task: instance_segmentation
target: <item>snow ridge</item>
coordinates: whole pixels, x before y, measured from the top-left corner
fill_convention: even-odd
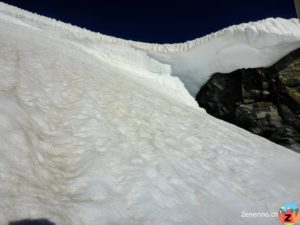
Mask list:
[[[7,4],[0,1],[0,11],[5,14],[18,18],[24,21],[33,23],[38,22],[41,27],[47,26],[51,26],[52,30],[63,29],[59,31],[66,30],[69,34],[70,32],[78,38],[83,37],[89,41],[102,41],[124,45],[131,45],[149,51],[169,53],[168,52],[188,51],[215,38],[217,38],[225,34],[239,32],[246,32],[253,31],[257,33],[262,32],[270,34],[276,34],[298,38],[300,32],[299,29],[299,21],[295,18],[287,20],[280,18],[269,18],[256,22],[252,22],[235,25],[229,27],[197,39],[191,41],[187,41],[183,43],[169,44],[155,44],[132,41],[105,35],[69,24],[50,18],[33,13],[27,11]]]
[[[115,38],[111,38],[107,36],[99,34],[74,26],[26,11],[0,2],[0,18],[16,25],[26,27],[35,31],[45,33],[49,35],[53,38],[61,39],[69,45],[71,44],[75,47],[95,56],[97,58],[108,63],[112,64],[116,67],[131,71],[131,73],[136,75],[133,78],[136,82],[145,83],[140,81],[142,77],[148,80],[148,84],[146,88],[155,90],[172,99],[175,101],[185,103],[188,107],[198,108],[197,104],[184,87],[183,83],[178,78],[171,75],[171,70],[170,65],[157,61],[146,52],[126,44],[120,45],[120,43],[112,40],[122,40]]]
[[[237,69],[244,68],[263,67],[271,65],[290,52],[300,47],[300,28],[299,21],[295,19],[270,18],[256,22],[246,23],[232,26],[200,38],[182,43],[174,44],[153,44],[131,41],[100,34],[52,19],[22,10],[4,3],[0,3],[0,10],[2,17],[11,17],[17,23],[22,23],[35,29],[45,30],[52,35],[56,35],[60,38],[74,42],[79,42],[89,49],[90,52],[101,48],[97,53],[98,57],[102,55],[102,59],[109,60],[117,65],[127,63],[126,67],[136,68],[137,73],[140,69],[145,73],[152,72],[157,73],[170,78],[171,90],[175,87],[182,86],[178,79],[171,79],[170,75],[178,77],[192,96],[195,97],[200,88],[208,79],[211,74],[218,72],[222,72],[227,73]],[[126,57],[127,52],[135,53],[136,57]],[[185,95],[184,99],[188,99],[188,93],[181,93]],[[190,98],[189,105],[195,105]],[[111,51],[118,54],[106,54]],[[166,83],[164,83],[164,87],[168,88]],[[153,59],[147,60],[148,56]],[[114,55],[112,59],[110,55]]]

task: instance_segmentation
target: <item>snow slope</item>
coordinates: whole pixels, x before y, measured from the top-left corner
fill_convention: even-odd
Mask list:
[[[219,54],[243,54],[251,51],[242,40],[249,28],[264,27],[266,23],[273,23],[275,27],[264,33],[264,40],[275,40],[260,44],[259,54],[266,57],[266,61],[252,63],[266,64],[276,59],[274,52],[282,54],[286,51],[297,47],[299,28],[295,20],[272,19],[256,23],[233,27],[207,37],[184,44],[168,45],[153,45],[121,40],[86,31],[0,3],[0,144],[0,224],[6,224],[11,220],[46,217],[59,225],[123,225],[194,225],[238,224],[242,225],[280,224],[277,218],[242,218],[242,212],[277,212],[280,206],[289,201],[300,203],[300,163],[300,155],[234,126],[211,117],[199,108],[176,75],[184,81],[183,70],[197,70],[197,74],[187,74],[187,80],[192,79],[202,82],[213,68],[203,63],[201,68],[190,68],[205,49],[209,61]],[[216,65],[216,70],[234,69],[236,65],[223,61]],[[222,49],[223,38],[230,47],[222,53],[216,49]],[[275,46],[278,50],[263,52],[268,46]],[[191,93],[194,88],[185,82]],[[182,71],[175,67],[180,61]]]
[[[111,54],[117,52],[122,52],[118,59],[114,58],[114,63],[120,64],[125,62],[137,70],[145,68],[149,71],[165,74],[171,73],[172,76],[179,77],[191,95],[195,97],[200,88],[208,79],[211,74],[218,72],[228,73],[237,69],[244,68],[265,67],[271,65],[290,52],[300,47],[300,24],[298,19],[269,18],[261,21],[242,24],[232,26],[198,39],[177,44],[152,44],[130,41],[99,34],[51,19],[27,12],[0,2],[0,12],[2,12],[2,17],[14,17],[9,19],[15,23],[42,29],[44,31],[56,36],[72,42],[79,42],[85,46],[95,50],[102,49],[96,52],[111,61]],[[129,52],[133,52],[137,53],[135,57],[127,57]],[[158,60],[162,65],[158,68],[153,66]]]

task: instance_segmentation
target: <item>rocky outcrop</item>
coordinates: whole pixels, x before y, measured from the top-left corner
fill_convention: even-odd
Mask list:
[[[244,128],[255,134],[262,136],[270,140],[300,152],[300,49],[291,53],[269,68],[242,69],[226,74],[219,73],[212,75],[208,81],[200,90],[196,98],[197,101],[201,107],[205,108],[208,113],[214,116]]]

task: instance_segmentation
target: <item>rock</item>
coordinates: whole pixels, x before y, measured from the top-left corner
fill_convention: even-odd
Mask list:
[[[278,131],[278,128],[282,127],[282,123],[281,118],[278,112],[277,106],[270,102],[256,102],[258,103],[243,104],[238,107],[236,111],[236,125],[244,128],[254,133],[262,136],[267,137]]]
[[[261,91],[262,89],[262,84],[261,75],[256,72],[258,71],[251,69],[247,70],[242,70],[242,93],[243,99],[249,99],[254,102],[260,99],[261,99],[262,95]]]
[[[292,111],[296,114],[295,115],[299,116],[300,114],[300,105],[291,98],[288,96],[283,95],[285,94],[280,93],[275,97],[277,97],[276,101],[278,104],[282,104],[288,106],[291,110]]]
[[[245,105],[241,105],[237,108],[236,113],[236,125],[237,125],[255,134],[262,136],[275,142],[282,145],[289,146],[295,145],[296,143],[300,143],[300,134],[293,126],[293,122],[297,122],[297,117],[290,117],[288,123],[284,123],[284,122],[278,110],[277,106],[270,102],[258,102],[254,103]],[[285,115],[293,116],[291,111],[283,106],[283,110],[286,110]]]
[[[281,116],[284,121],[285,124],[292,126],[299,130],[300,130],[300,117],[299,117],[286,105],[279,103],[279,105],[278,109]]]
[[[290,97],[296,102],[298,103],[296,104],[300,104],[300,86],[298,87],[293,88],[287,87],[286,86],[287,93],[289,96]]]
[[[270,92],[266,90],[263,90],[262,94],[264,99],[268,98],[270,96]]]
[[[300,71],[294,72],[292,67],[290,70],[286,71],[280,73],[278,78],[281,83],[285,86],[291,87],[295,87],[300,86]]]
[[[265,138],[288,147],[296,151],[300,151],[300,48],[285,57],[269,68],[241,69],[228,74],[220,74],[222,73],[213,74],[206,84],[200,90],[196,98],[200,106],[206,109],[208,113],[219,118],[237,125]]]
[[[234,72],[225,76],[222,74],[215,74],[199,92],[196,98],[200,106],[206,109],[208,113],[212,114],[217,117],[225,120],[229,122],[233,122],[235,118],[234,117],[237,102],[241,101],[242,97],[241,88],[241,76],[240,72]]]
[[[265,81],[263,82],[262,83],[262,88],[263,90],[267,90],[269,87],[269,83]]]

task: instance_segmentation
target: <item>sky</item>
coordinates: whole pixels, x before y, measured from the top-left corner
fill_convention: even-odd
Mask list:
[[[205,0],[193,0],[153,0],[151,1],[143,0],[56,0],[3,0],[3,2],[49,17],[107,35],[127,39],[138,41],[154,43],[177,43],[195,39],[232,25],[273,17],[292,18],[296,17],[296,13],[293,0]]]

